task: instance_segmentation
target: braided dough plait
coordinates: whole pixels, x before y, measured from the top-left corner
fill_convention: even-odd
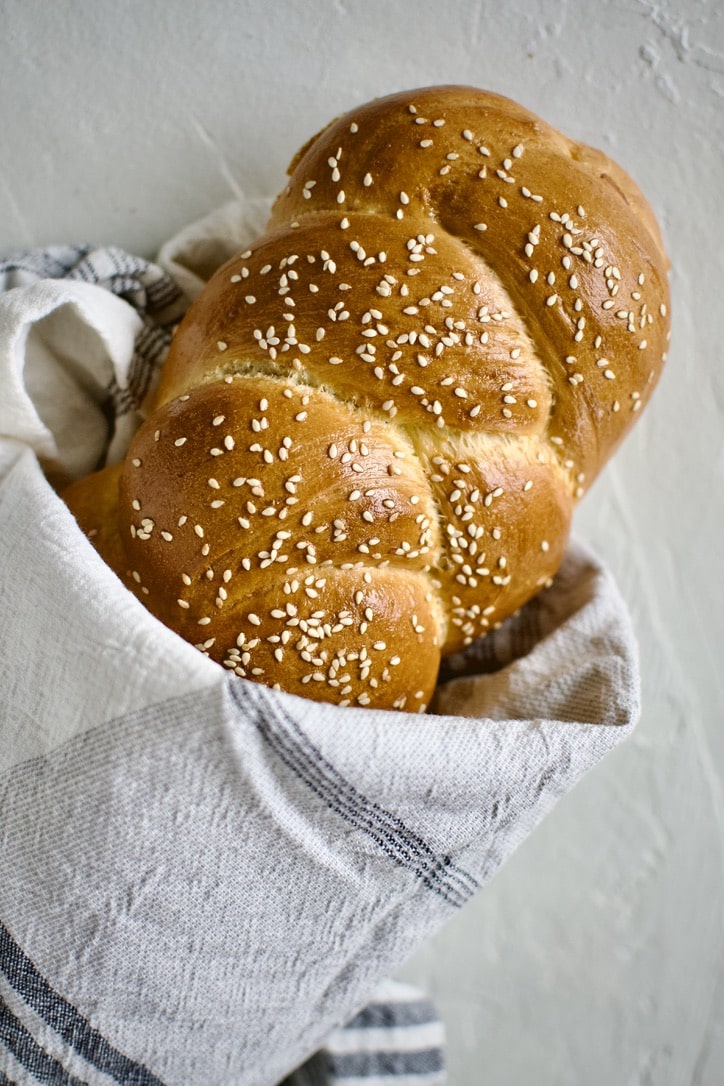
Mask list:
[[[441,656],[467,646],[526,602],[557,571],[567,540],[573,508],[645,404],[659,376],[669,335],[667,261],[653,213],[629,177],[603,154],[571,141],[508,99],[463,86],[419,89],[374,101],[336,120],[297,154],[264,236],[217,271],[176,332],[150,416],[135,437],[125,462],[72,485],[63,495],[104,558],[159,619],[237,675],[320,700],[422,711],[432,696]]]

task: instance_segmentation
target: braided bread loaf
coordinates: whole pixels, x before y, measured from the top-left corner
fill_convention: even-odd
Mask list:
[[[664,361],[669,328],[667,262],[654,215],[629,177],[603,154],[571,141],[510,100],[465,87],[440,87],[398,94],[371,103],[335,121],[297,154],[264,236],[217,271],[176,332],[151,414],[133,441],[125,463],[72,485],[64,496],[81,524],[125,583],[161,621],[236,674],[319,700],[422,711],[429,702],[442,656],[461,649],[517,609],[550,580],[562,559],[573,508],[648,399]]]

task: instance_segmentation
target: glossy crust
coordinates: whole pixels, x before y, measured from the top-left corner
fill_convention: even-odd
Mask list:
[[[72,485],[64,497],[107,561],[158,618],[236,674],[321,700],[423,711],[432,695],[441,655],[458,650],[504,619],[549,581],[561,561],[574,507],[647,401],[664,362],[669,331],[667,261],[653,214],[631,179],[605,155],[569,140],[512,101],[470,87],[420,89],[375,101],[335,121],[300,151],[273,211],[268,234],[217,272],[179,327],[165,365],[154,410],[132,443],[125,464]]]

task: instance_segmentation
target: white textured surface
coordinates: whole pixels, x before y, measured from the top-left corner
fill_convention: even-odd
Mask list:
[[[724,646],[724,376],[719,339],[724,275],[724,7],[713,0],[655,0],[465,2],[312,0],[284,3],[106,0],[1,0],[0,100],[3,104],[0,252],[59,240],[113,242],[147,255],[180,226],[242,190],[252,194],[274,192],[296,147],[334,114],[376,95],[433,82],[469,82],[513,96],[567,132],[611,152],[642,186],[661,219],[673,265],[674,332],[668,369],[647,413],[579,510],[576,529],[606,558],[630,604],[640,640],[644,683],[644,714],[635,737],[606,760],[554,812],[487,889],[408,965],[405,977],[424,983],[446,1016],[451,1086],[581,1086],[714,1086],[724,1080],[724,751],[722,653]]]

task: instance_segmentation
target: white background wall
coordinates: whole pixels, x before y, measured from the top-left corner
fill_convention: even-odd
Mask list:
[[[439,82],[473,83],[514,97],[565,131],[610,152],[636,178],[660,216],[673,265],[674,332],[668,369],[646,415],[580,507],[576,528],[612,566],[632,611],[641,646],[644,710],[636,734],[577,786],[486,889],[408,965],[405,975],[427,986],[447,1020],[451,1086],[712,1086],[724,1082],[724,713],[724,347],[724,6],[714,0],[459,0],[265,0],[0,0],[0,253],[60,241],[112,242],[148,256],[178,228],[239,192],[267,195],[281,187],[285,166],[298,145],[338,112],[390,91]]]

